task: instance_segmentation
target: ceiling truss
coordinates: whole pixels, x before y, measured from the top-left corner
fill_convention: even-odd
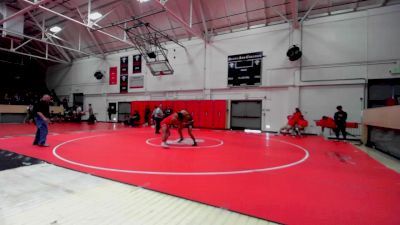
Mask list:
[[[54,63],[71,63],[74,59],[89,56],[103,58],[108,54],[123,49],[137,49],[143,53],[152,52],[159,52],[165,56],[163,44],[167,42],[172,42],[181,46],[180,40],[196,37],[208,44],[213,35],[245,29],[251,29],[254,25],[263,26],[279,23],[288,23],[292,29],[301,29],[301,24],[312,15],[313,17],[333,14],[337,11],[343,11],[348,12],[389,5],[399,4],[400,0],[341,0],[340,2],[331,0],[324,1],[316,0],[309,1],[299,0],[257,0],[170,0],[166,1],[154,0],[144,3],[140,3],[136,0],[15,0],[5,4],[19,11],[10,15],[0,17],[0,31],[19,38],[4,36],[0,37],[0,51],[9,52]],[[4,24],[22,15],[25,19],[24,32],[20,33],[6,28]],[[56,34],[50,32],[49,28],[55,25],[61,26],[63,31]],[[90,14],[97,11],[104,15],[94,21],[89,18]]]

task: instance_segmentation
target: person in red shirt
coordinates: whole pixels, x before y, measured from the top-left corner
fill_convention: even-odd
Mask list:
[[[301,115],[299,119],[295,125],[295,133],[299,136],[301,136],[301,131],[304,131],[305,128],[308,127],[308,121],[304,119],[305,118]]]
[[[321,120],[320,119],[319,123],[321,127],[321,128],[323,132],[325,127],[328,128],[335,129],[337,127],[334,119],[330,117],[324,116],[323,116]]]
[[[331,117],[326,116],[322,116],[321,120],[316,121],[316,125],[321,127],[321,135],[323,135],[325,128],[329,128],[333,130],[336,129],[337,126],[336,125],[335,120]]]
[[[302,117],[302,114],[299,108],[295,108],[295,112],[291,115],[288,116],[288,121],[286,125],[280,129],[279,133],[290,133],[290,131],[292,131],[295,126],[300,118]]]
[[[161,121],[162,138],[162,142],[161,146],[165,148],[169,148],[168,147],[167,141],[170,135],[170,127],[173,126],[177,126],[178,128],[178,132],[180,136],[180,140],[178,142],[184,141],[183,140],[182,129],[186,127],[188,128],[189,135],[190,135],[193,141],[193,146],[197,146],[197,144],[194,137],[192,133],[193,121],[193,120],[190,114],[185,110],[180,111],[172,114]]]

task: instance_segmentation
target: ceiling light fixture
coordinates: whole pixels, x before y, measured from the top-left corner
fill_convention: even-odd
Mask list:
[[[98,12],[94,12],[90,14],[89,17],[90,20],[96,20],[102,17],[103,15],[100,13]]]
[[[54,33],[57,33],[61,31],[63,29],[58,26],[54,26],[50,28],[50,31]]]
[[[137,0],[141,3],[148,2],[150,0]]]

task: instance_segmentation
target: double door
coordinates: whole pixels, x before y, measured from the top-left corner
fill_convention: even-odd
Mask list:
[[[261,130],[261,119],[262,105],[262,101],[232,101],[231,104],[231,128],[234,129],[254,129]]]

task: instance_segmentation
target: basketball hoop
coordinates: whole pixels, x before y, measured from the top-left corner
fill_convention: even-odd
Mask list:
[[[155,62],[151,62],[147,63],[147,67],[148,66],[150,70],[153,75],[153,76],[157,76],[170,75],[174,72],[171,66],[168,61],[153,61]]]

